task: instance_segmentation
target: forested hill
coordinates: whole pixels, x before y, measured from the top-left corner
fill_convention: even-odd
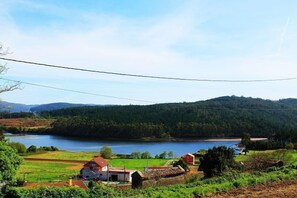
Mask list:
[[[61,118],[53,124],[53,133],[58,133],[66,135],[90,136],[108,138],[132,138],[155,137],[195,138],[212,137],[238,137],[245,132],[249,133],[253,136],[269,136],[278,133],[296,133],[297,129],[297,99],[286,99],[278,101],[239,97],[231,96],[233,97],[222,97],[209,100],[191,103],[180,103],[160,104],[144,106],[131,105],[127,106],[92,106],[72,108],[42,112],[41,115]]]

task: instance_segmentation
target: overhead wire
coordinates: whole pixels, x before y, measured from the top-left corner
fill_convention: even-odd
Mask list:
[[[221,79],[216,79],[184,78],[180,77],[158,76],[152,75],[136,74],[126,73],[109,71],[97,70],[81,68],[82,67],[73,67],[60,65],[50,64],[38,62],[29,61],[17,59],[7,58],[0,57],[1,60],[10,61],[20,63],[33,65],[38,66],[54,68],[61,69],[72,70],[84,72],[97,73],[109,75],[113,75],[130,77],[143,78],[155,79],[166,80],[185,81],[204,82],[208,82],[229,83],[250,83],[265,82],[269,82],[286,81],[297,80],[297,77],[278,78],[264,79],[247,79],[243,80]]]
[[[53,86],[45,85],[34,83],[33,83],[22,81],[15,80],[1,77],[0,80],[3,80],[18,83],[34,86],[46,88],[58,90],[63,91],[71,92],[76,93],[89,95],[103,97],[117,99],[131,101],[137,102],[152,103],[156,103],[156,102],[145,100],[136,99],[121,97],[114,96],[108,95],[99,94],[88,92],[76,90],[63,88]]]

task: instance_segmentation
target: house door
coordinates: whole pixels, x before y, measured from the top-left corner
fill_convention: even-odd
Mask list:
[[[112,181],[118,181],[118,175],[112,175],[111,177]]]

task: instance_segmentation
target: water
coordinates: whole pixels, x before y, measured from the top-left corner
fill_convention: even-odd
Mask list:
[[[194,142],[182,141],[184,142],[152,142],[130,141],[115,141],[95,139],[77,138],[69,137],[65,137],[50,135],[18,135],[6,134],[6,137],[10,139],[10,141],[16,142],[20,142],[24,144],[28,147],[31,145],[42,146],[57,146],[60,150],[77,151],[100,151],[101,147],[105,145],[111,147],[114,153],[123,154],[129,154],[134,151],[141,151],[139,152],[149,151],[152,155],[159,154],[164,151],[173,151],[175,155],[180,156],[186,153],[192,153],[197,151],[201,149],[206,149],[211,148],[214,146],[218,146],[223,145],[228,147],[234,145],[240,141],[237,139],[228,139],[198,140]]]

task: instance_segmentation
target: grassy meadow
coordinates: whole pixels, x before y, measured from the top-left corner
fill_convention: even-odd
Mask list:
[[[100,155],[99,152],[80,152],[62,151],[54,151],[52,152],[47,152],[40,154],[31,154],[27,157],[33,158],[48,159],[70,160],[80,160],[87,161],[91,159],[96,156]]]
[[[23,162],[20,168],[17,173],[17,177],[19,178],[23,178],[25,177],[27,181],[32,182],[49,182],[62,181],[66,181],[71,177],[79,173],[79,167],[75,164],[65,163],[47,162],[27,161],[23,161]]]

